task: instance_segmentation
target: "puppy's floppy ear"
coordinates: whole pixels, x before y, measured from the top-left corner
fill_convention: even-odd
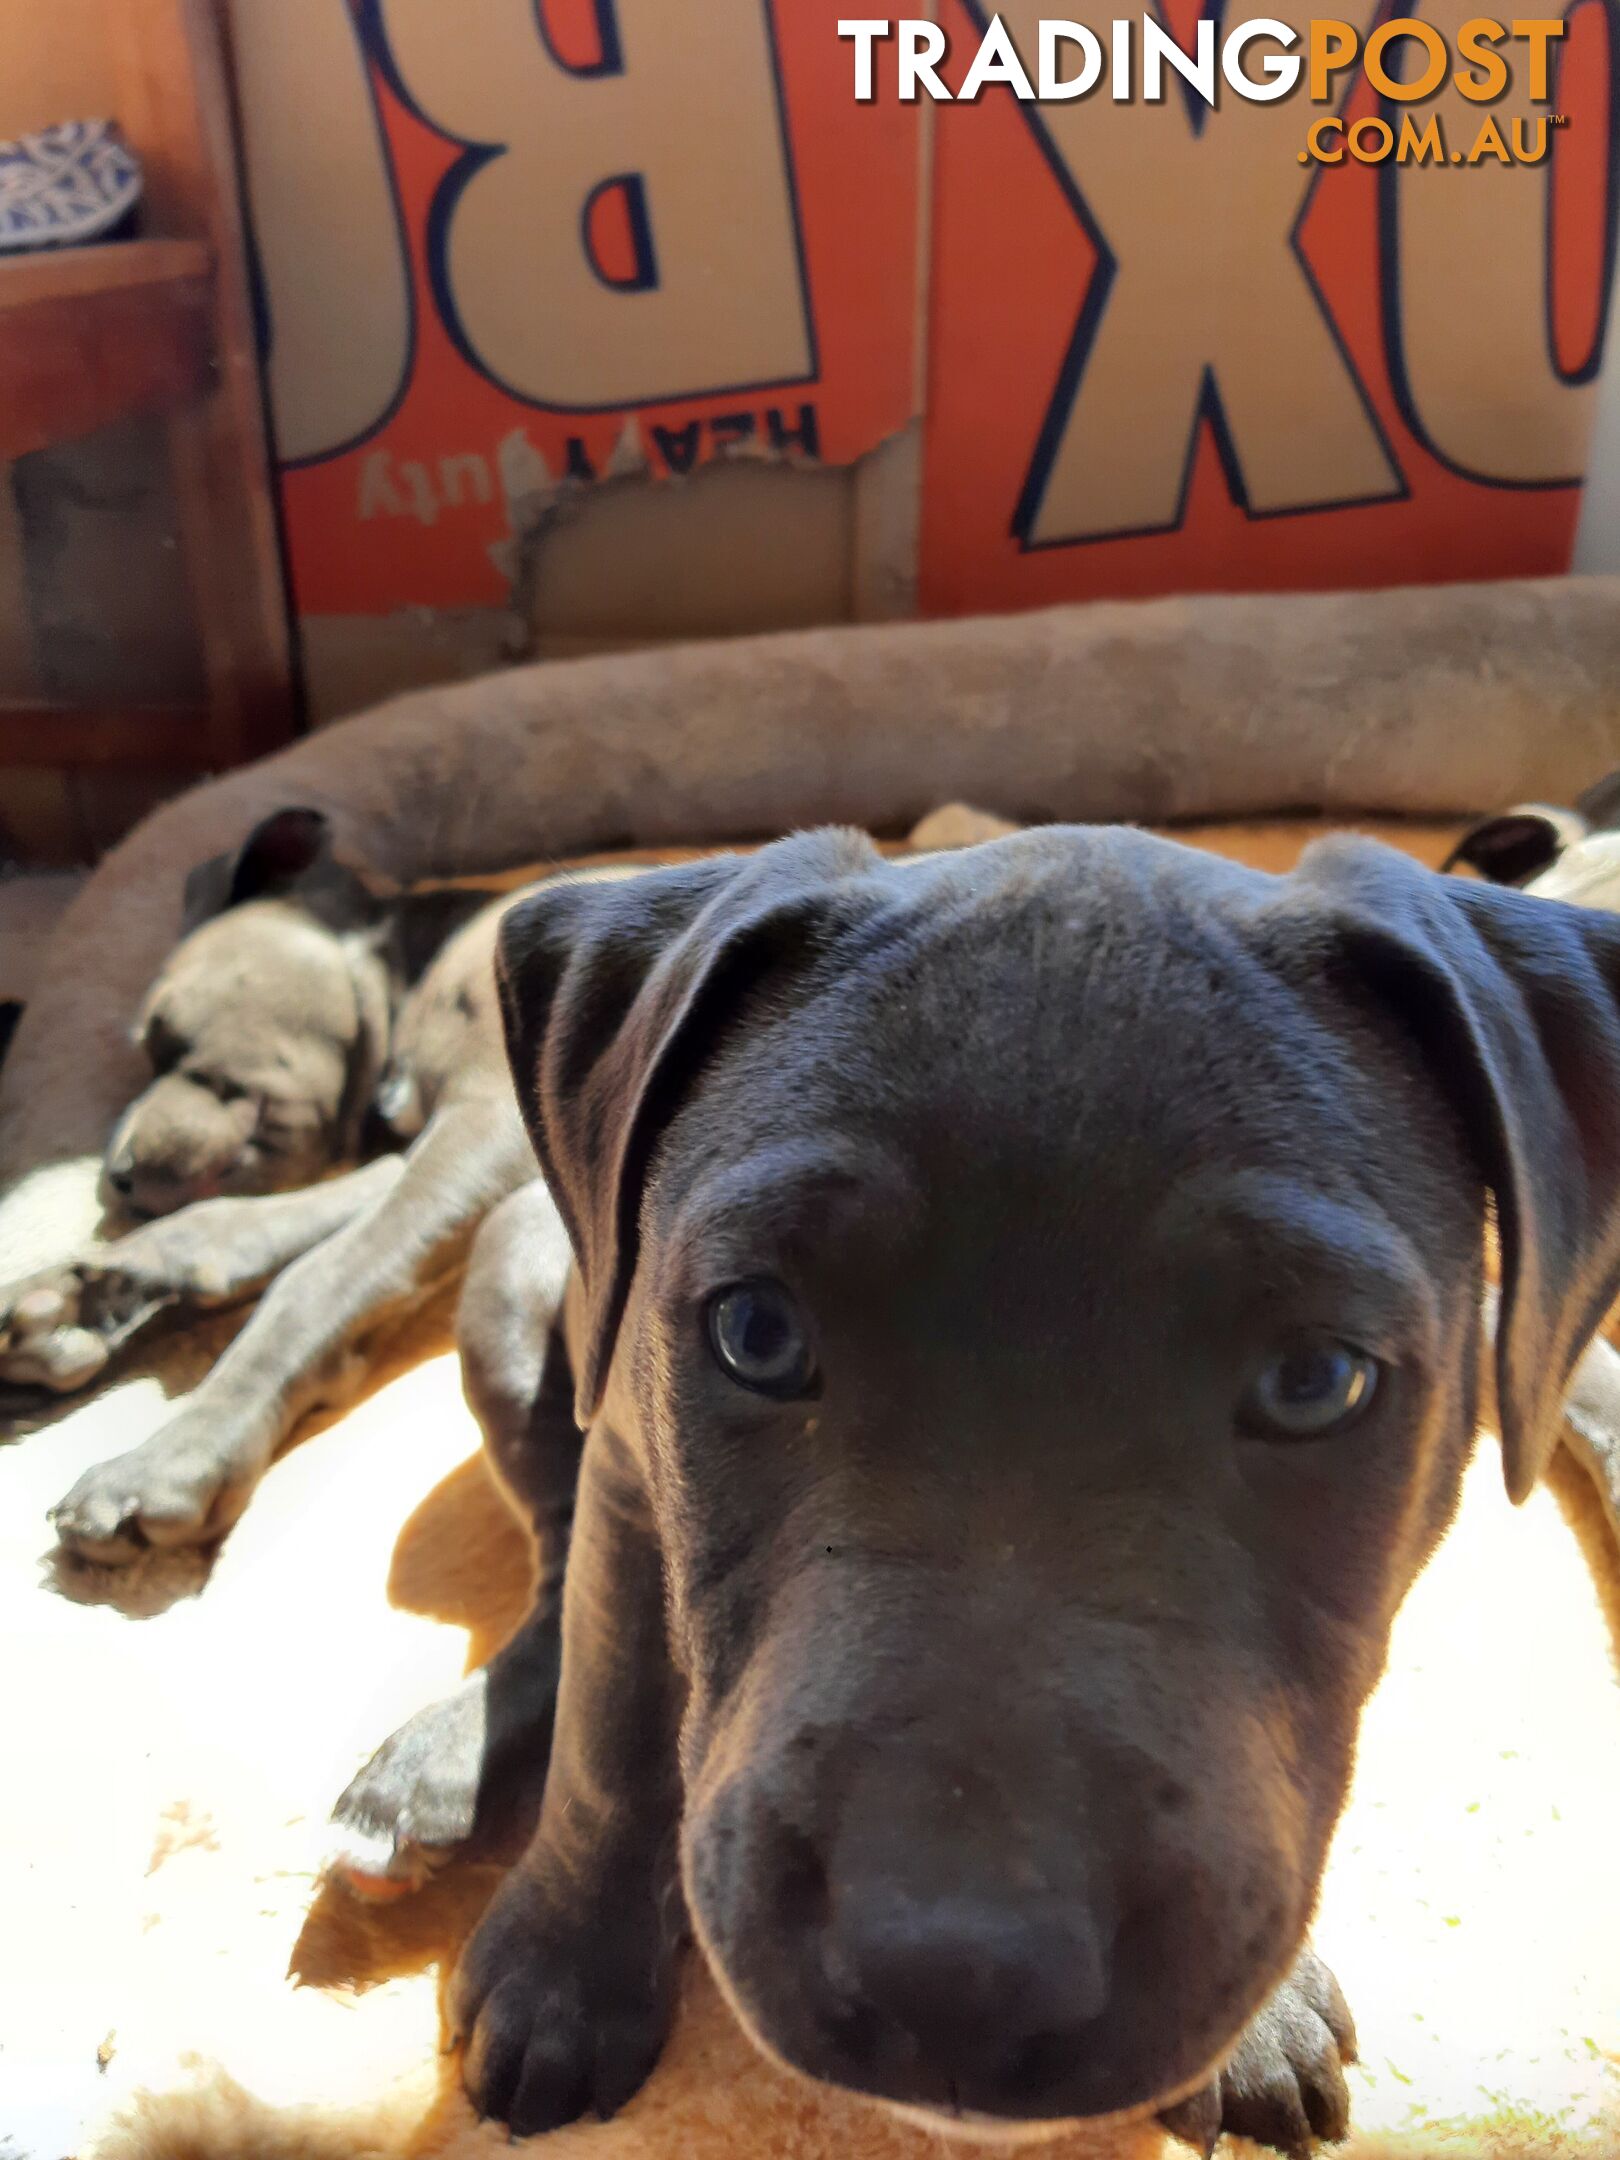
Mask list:
[[[1492,883],[1521,887],[1546,870],[1565,850],[1585,837],[1591,826],[1582,813],[1540,804],[1523,804],[1480,821],[1461,836],[1440,867],[1447,873],[1465,865]]]
[[[719,1035],[765,977],[814,962],[844,920],[847,897],[880,860],[865,834],[827,829],[779,842],[751,858],[719,857],[622,879],[564,882],[547,887],[508,910],[501,927],[497,969],[508,1054],[530,1138],[570,1236],[585,1298],[589,1338],[576,1375],[578,1420],[586,1425],[600,1400],[636,1262],[642,1191],[655,1147]]]
[[[1434,1084],[1460,1116],[1483,1184],[1494,1197],[1502,1277],[1496,1348],[1498,1404],[1508,1491],[1517,1503],[1531,1492],[1559,1437],[1561,1404],[1575,1365],[1620,1292],[1620,917],[1486,884],[1439,878],[1394,851],[1368,842],[1328,841],[1307,852],[1298,876],[1333,897],[1343,950],[1361,979],[1409,1028]]]
[[[194,867],[186,878],[183,901],[183,929],[188,934],[201,923],[249,899],[271,897],[286,891],[331,855],[331,823],[323,812],[307,806],[286,806],[261,820],[236,850],[227,852]]]

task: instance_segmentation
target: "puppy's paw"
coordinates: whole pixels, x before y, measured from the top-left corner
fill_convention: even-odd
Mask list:
[[[645,1900],[645,1925],[638,1929],[630,1907],[614,1900],[587,1914],[565,1908],[520,1869],[508,1876],[463,1953],[448,1991],[447,2014],[452,2041],[465,2049],[461,2075],[477,2114],[506,2123],[517,2137],[552,2130],[589,2113],[609,2119],[638,2091],[653,2070],[667,2036],[671,2012],[671,1949],[658,1941],[652,1901]]]
[[[89,1386],[103,1373],[112,1353],[153,1306],[150,1297],[117,1270],[88,1260],[60,1265],[0,1289],[0,1383],[63,1395]]]
[[[1322,2143],[1333,2143],[1348,2135],[1350,2107],[1343,2067],[1356,2061],[1355,2027],[1336,1980],[1321,1960],[1307,1948],[1290,1975],[1245,2030],[1230,2060],[1208,2086],[1160,2116],[1164,2127],[1207,2157],[1226,2132],[1303,2160]]]
[[[257,1470],[245,1471],[219,1436],[204,1421],[184,1414],[138,1448],[88,1470],[49,1516],[63,1546],[82,1557],[110,1565],[128,1565],[148,1549],[203,1545],[220,1537],[240,1515],[257,1480]]]
[[[453,1695],[420,1711],[382,1745],[341,1795],[334,1808],[330,1870],[361,1896],[388,1897],[419,1887],[438,1864],[471,1835],[475,1821],[485,1745],[486,1699],[482,1675],[477,1675]]]

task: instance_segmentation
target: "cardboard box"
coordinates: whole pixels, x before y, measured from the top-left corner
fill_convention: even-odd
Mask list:
[[[1613,268],[1616,63],[1604,7],[1575,0],[1538,100],[1519,49],[1506,93],[1483,107],[1448,78],[1430,97],[1382,96],[1362,64],[1339,70],[1324,98],[1199,97],[1172,72],[1162,97],[1030,103],[999,83],[966,102],[898,98],[898,39],[876,45],[875,97],[861,103],[837,0],[275,0],[234,0],[234,32],[292,580],[318,712],[510,656],[823,620],[1018,608],[1091,596],[1482,578],[1569,568],[1602,383],[1599,369]],[[1441,127],[1442,159],[1316,162],[1307,132],[1316,120]],[[991,18],[977,0],[936,0],[944,82],[958,90]],[[1000,13],[1021,54],[1035,53],[1042,10],[1013,0]],[[1197,10],[1180,0],[1163,17],[1190,55],[1199,36]],[[1435,0],[1423,17],[1452,44],[1470,11]],[[1471,155],[1488,111],[1511,156]],[[1077,6],[1064,17],[1109,36],[1112,8]],[[1355,0],[1343,19],[1365,36],[1377,11]],[[1304,8],[1281,3],[1274,16],[1309,36]]]

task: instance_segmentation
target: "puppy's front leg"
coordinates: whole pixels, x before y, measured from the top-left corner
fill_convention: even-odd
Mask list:
[[[674,1955],[686,1926],[678,1878],[679,1779],[676,1755],[679,1691],[666,1640],[660,1555],[641,1481],[620,1443],[598,1425],[586,1443],[565,1589],[562,1674],[551,1765],[538,1827],[528,1851],[506,1879],[464,1951],[447,1994],[451,2036],[465,2046],[463,2077],[475,2109],[525,2135],[552,2129],[589,2111],[608,2118],[640,2088],[659,2057],[671,2014]]]
[[[333,1868],[363,1896],[385,1895],[418,1882],[472,1832],[496,1791],[517,1786],[538,1797],[543,1788],[559,1679],[563,1590],[582,1442],[575,1420],[575,1381],[556,1323],[572,1261],[567,1234],[543,1183],[536,1179],[503,1201],[486,1219],[475,1239],[456,1321],[464,1388],[483,1431],[488,1465],[534,1545],[535,1575],[532,1608],[503,1648],[451,1696],[420,1711],[374,1754],[334,1807]]]
[[[114,1357],[163,1312],[206,1311],[255,1297],[283,1269],[378,1203],[403,1174],[401,1158],[388,1156],[319,1184],[287,1193],[207,1199],[138,1227],[75,1258],[0,1289],[0,1385],[65,1395],[98,1381]],[[8,1405],[0,1393],[0,1415]]]
[[[132,1451],[85,1473],[52,1515],[62,1545],[96,1561],[125,1565],[149,1547],[195,1545],[217,1539],[236,1520],[276,1452],[305,1411],[347,1393],[357,1343],[462,1263],[477,1223],[503,1195],[526,1181],[532,1164],[510,1096],[493,1087],[437,1110],[383,1198],[280,1274],[248,1323],[170,1422]]]

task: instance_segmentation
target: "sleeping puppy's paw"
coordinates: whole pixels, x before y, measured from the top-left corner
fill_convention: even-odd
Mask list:
[[[1354,2024],[1337,1983],[1325,1964],[1307,1947],[1288,1978],[1247,2027],[1230,2059],[1212,2083],[1159,2117],[1165,2128],[1207,2157],[1226,2132],[1303,2160],[1321,2144],[1341,2140],[1349,2130],[1349,2094],[1342,2069],[1357,2060]]]
[[[0,1289],[0,1383],[64,1395],[87,1387],[100,1377],[114,1352],[160,1305],[147,1286],[130,1278],[120,1268],[86,1260],[57,1266]]]
[[[84,1558],[111,1565],[128,1565],[149,1549],[202,1545],[221,1537],[243,1511],[263,1464],[239,1461],[210,1418],[185,1412],[138,1448],[89,1469],[49,1515],[62,1546]]]
[[[450,1985],[446,2012],[452,2042],[465,2048],[461,2075],[477,2114],[503,2122],[519,2137],[551,2130],[591,2112],[605,2121],[643,2086],[662,2052],[671,2017],[673,1946],[661,1938],[651,1897],[579,1901],[554,1895],[520,1866],[506,1878],[465,1949]]]
[[[361,1896],[388,1897],[419,1887],[438,1864],[471,1835],[476,1815],[485,1746],[486,1701],[482,1675],[476,1676],[451,1696],[420,1711],[380,1746],[334,1805],[330,1869]]]

